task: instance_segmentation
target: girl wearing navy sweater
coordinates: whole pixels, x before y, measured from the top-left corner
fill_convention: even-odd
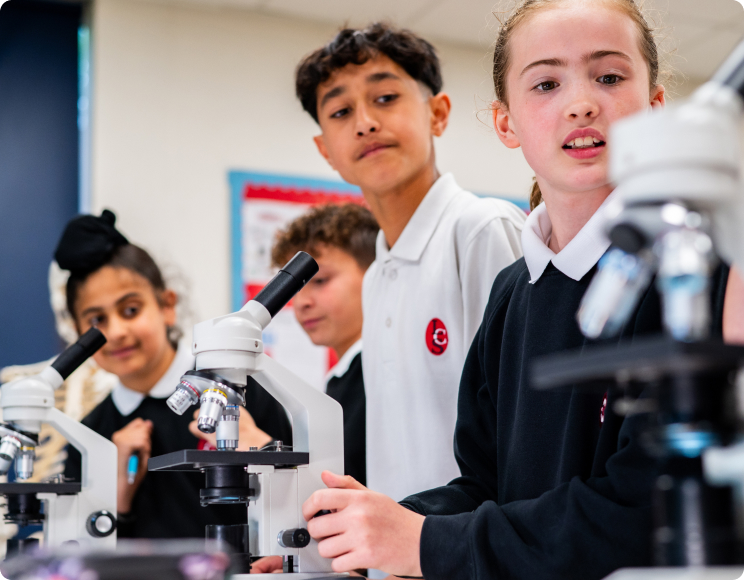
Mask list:
[[[610,243],[602,233],[598,212],[613,194],[607,171],[609,125],[628,114],[665,105],[665,91],[658,81],[658,57],[653,35],[633,0],[523,0],[501,29],[494,51],[494,125],[499,138],[509,148],[521,147],[536,175],[531,214],[522,233],[524,256],[497,276],[481,327],[467,356],[460,387],[454,448],[462,475],[446,486],[408,497],[400,505],[346,477],[325,472],[324,480],[330,489],[318,491],[303,505],[309,531],[319,542],[320,555],[334,559],[334,571],[373,567],[393,574],[444,580],[500,578],[600,578],[620,567],[650,564],[650,488],[653,477],[653,464],[642,451],[634,421],[603,412],[613,406],[600,395],[574,389],[545,393],[529,388],[530,361],[539,356],[588,346],[593,342],[583,337],[574,319],[578,304]],[[714,331],[730,340],[741,330],[742,285],[738,276],[721,266],[712,282]],[[661,332],[660,299],[652,285],[615,343]],[[312,518],[321,509],[336,511],[322,517]],[[276,564],[266,560],[263,570]]]

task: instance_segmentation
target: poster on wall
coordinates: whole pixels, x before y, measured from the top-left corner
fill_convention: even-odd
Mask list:
[[[359,189],[344,182],[239,171],[230,171],[231,210],[232,300],[233,311],[240,309],[245,302],[257,294],[276,272],[271,266],[271,248],[276,233],[314,205],[329,203],[364,202]],[[263,334],[265,352],[318,389],[324,389],[326,374],[336,361],[331,349],[314,345],[296,320],[291,303],[276,315]]]

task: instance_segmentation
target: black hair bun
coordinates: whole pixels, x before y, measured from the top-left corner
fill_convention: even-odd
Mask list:
[[[114,226],[117,217],[110,210],[104,209],[100,217],[89,215],[82,215],[71,220],[67,225],[57,246],[54,257],[60,267],[75,274],[84,274],[93,272],[103,266],[109,259],[116,248],[130,243]]]

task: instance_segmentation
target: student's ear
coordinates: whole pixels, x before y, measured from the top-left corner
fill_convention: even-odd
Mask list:
[[[448,120],[451,108],[451,101],[448,95],[441,92],[436,95],[430,97],[431,117],[431,130],[433,135],[437,137],[441,136],[444,132],[448,124]]]
[[[665,106],[665,89],[663,85],[659,84],[653,89],[651,95],[651,99],[650,104],[652,109],[659,108]]]
[[[170,289],[166,289],[160,294],[160,298],[159,302],[161,310],[163,313],[165,322],[167,326],[174,326],[176,323],[176,306],[178,301],[176,293]]]
[[[313,137],[313,139],[319,152],[334,170],[336,169],[331,159],[324,141],[323,134]]]
[[[509,148],[514,149],[520,147],[520,143],[514,131],[510,115],[505,106],[500,101],[493,101],[492,106],[493,121],[495,130],[503,144]]]

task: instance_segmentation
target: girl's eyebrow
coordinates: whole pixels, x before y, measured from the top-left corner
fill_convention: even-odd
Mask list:
[[[117,300],[115,304],[117,306],[128,300],[132,298],[136,298],[140,297],[140,293],[136,292],[131,292],[126,294]],[[105,310],[100,306],[93,306],[84,310],[80,315],[82,317],[97,312]]]
[[[626,54],[622,52],[614,50],[602,50],[598,51],[595,51],[585,56],[581,59],[586,63],[604,58],[608,56],[616,56],[624,59],[628,61],[628,62],[632,62],[632,59]]]
[[[589,53],[582,58],[582,62],[586,63],[604,58],[608,56],[616,56],[632,62],[632,59],[626,54],[622,52],[613,50],[602,50]],[[526,66],[520,73],[520,77],[524,75],[528,70],[542,65],[549,66],[564,67],[568,66],[567,61],[557,58],[553,58],[549,59],[542,59],[534,62]]]
[[[132,298],[139,298],[141,293],[137,292],[131,292],[126,294],[120,298],[116,301],[116,305],[119,305],[128,300]]]
[[[93,313],[101,311],[103,311],[103,308],[98,306],[93,306],[95,307],[90,307],[86,309],[80,314],[81,318]]]
[[[520,77],[524,75],[527,71],[538,66],[546,65],[547,66],[560,66],[564,67],[568,65],[567,61],[561,59],[555,58],[549,59],[542,59],[534,62],[526,66],[520,73]]]

